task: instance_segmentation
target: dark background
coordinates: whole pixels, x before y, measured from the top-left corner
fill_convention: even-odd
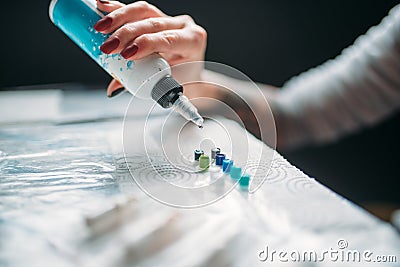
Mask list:
[[[275,0],[219,1],[213,0],[191,1],[185,0],[163,1],[150,1],[169,15],[188,13],[208,31],[209,38],[207,56],[207,60],[225,63],[242,71],[256,81],[280,86],[289,78],[338,55],[342,49],[353,43],[356,37],[366,32],[369,27],[378,23],[398,1],[387,0],[317,1]],[[51,24],[47,13],[49,1],[4,1],[0,20],[2,27],[1,51],[2,55],[0,88],[37,84],[63,83],[68,82],[106,85],[110,78],[79,49]],[[284,156],[307,173],[346,197],[358,203],[381,200],[400,203],[398,163],[400,127],[400,114],[398,113],[375,127],[345,138],[336,143],[306,148],[291,152],[284,152]]]

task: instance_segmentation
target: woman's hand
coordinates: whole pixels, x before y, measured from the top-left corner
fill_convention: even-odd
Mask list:
[[[97,5],[100,10],[110,13],[95,24],[94,28],[98,31],[105,34],[113,33],[104,43],[101,47],[101,51],[107,54],[113,54],[120,53],[125,59],[137,60],[157,52],[172,66],[185,62],[198,61],[204,61],[207,39],[207,34],[205,30],[194,22],[190,16],[184,15],[173,17],[167,15],[154,6],[146,2],[141,1],[126,5],[117,1],[111,1],[97,0]],[[118,81],[113,80],[108,87],[107,92],[108,97],[116,94],[122,86]]]

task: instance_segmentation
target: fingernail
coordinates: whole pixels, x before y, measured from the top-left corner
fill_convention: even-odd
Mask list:
[[[131,57],[136,54],[138,50],[138,46],[136,45],[131,45],[126,48],[121,52],[121,56],[125,58],[126,59],[130,58]]]
[[[99,0],[100,3],[106,4],[111,3],[109,1],[105,0]]]
[[[120,88],[112,92],[111,95],[107,96],[110,98],[114,97],[124,91],[125,91],[125,88],[123,87],[121,88]]]
[[[98,31],[103,31],[110,27],[112,23],[112,18],[108,17],[105,17],[101,19],[94,25],[94,29]]]
[[[121,41],[117,38],[113,38],[109,40],[108,40],[104,43],[103,44],[100,48],[101,51],[106,54],[109,54],[119,46],[120,42]]]

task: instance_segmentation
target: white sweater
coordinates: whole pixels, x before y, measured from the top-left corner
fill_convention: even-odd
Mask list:
[[[275,100],[273,112],[278,124],[278,140],[285,148],[303,145],[307,143],[317,143],[335,140],[341,136],[378,122],[400,108],[400,4],[392,9],[388,16],[377,26],[373,27],[364,35],[358,38],[353,45],[346,49],[336,58],[289,80],[283,87]]]

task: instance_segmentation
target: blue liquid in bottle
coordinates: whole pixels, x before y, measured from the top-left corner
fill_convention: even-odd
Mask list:
[[[157,54],[150,55],[145,58],[135,61],[125,59],[119,54],[115,54],[111,55],[105,54],[100,50],[100,46],[107,40],[109,36],[98,32],[94,29],[94,25],[105,15],[97,9],[96,0],[52,0],[50,4],[49,15],[54,24],[59,28],[73,41],[106,71],[117,80],[129,91],[134,95],[138,97],[152,99],[165,108],[173,106],[175,111],[179,113],[184,117],[195,122],[200,128],[204,120],[198,113],[196,108],[192,105],[188,99],[182,95],[182,86],[171,77],[171,69],[167,62]],[[177,98],[172,98],[160,97],[163,95],[171,95],[172,92]],[[152,95],[153,89],[156,93]]]
[[[54,24],[58,27],[73,41],[104,69],[111,75],[117,78],[122,82],[124,82],[124,77],[117,72],[122,72],[132,70],[135,62],[131,60],[127,60],[123,58],[118,54],[111,55],[107,55],[101,52],[99,48],[109,36],[98,32],[92,27],[105,15],[97,9],[95,0],[52,0],[50,7],[50,17]],[[119,61],[118,66],[109,66],[113,61],[115,65],[115,61]]]

